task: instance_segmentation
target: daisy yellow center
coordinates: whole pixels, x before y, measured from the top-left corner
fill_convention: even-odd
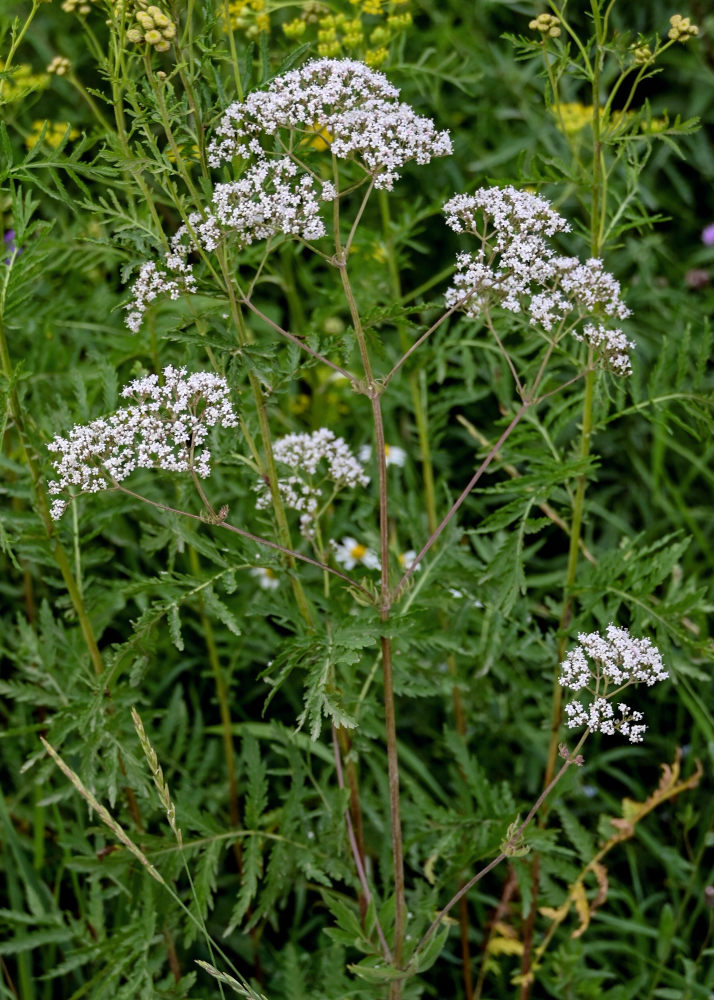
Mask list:
[[[390,455],[391,449],[389,445],[385,444],[384,450],[386,458]]]
[[[366,546],[361,544],[357,544],[350,550],[350,554],[354,559],[359,560],[363,558],[367,551]]]
[[[276,575],[273,570],[269,568],[265,568],[265,571],[264,571],[266,578],[271,579],[276,579]]]

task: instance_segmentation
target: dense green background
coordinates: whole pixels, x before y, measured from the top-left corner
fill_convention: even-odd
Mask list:
[[[246,976],[257,975],[269,999],[377,997],[379,988],[342,973],[359,952],[324,932],[333,922],[324,899],[354,899],[354,880],[327,731],[314,743],[294,733],[305,681],[323,651],[279,595],[261,592],[246,569],[255,552],[201,528],[162,518],[117,495],[85,499],[61,521],[57,534],[78,576],[106,671],[97,678],[41,517],[10,403],[17,393],[30,456],[43,478],[52,476],[45,445],[53,435],[116,407],[118,389],[137,373],[171,363],[208,368],[206,344],[220,357],[255,432],[242,369],[217,303],[201,300],[202,338],[185,303],[159,309],[141,336],[126,332],[121,311],[131,270],[161,247],[133,173],[147,147],[129,162],[67,80],[55,78],[5,105],[0,170],[3,229],[24,232],[7,291],[3,314],[14,376],[4,361],[0,545],[2,734],[0,997],[213,997],[217,985],[192,964],[210,953],[183,912],[123,849],[41,751],[38,734],[46,736],[143,848]],[[654,116],[701,118],[699,131],[668,141],[638,144],[642,224],[613,242],[605,257],[633,309],[634,374],[626,386],[601,380],[584,538],[598,565],[581,562],[571,634],[615,620],[659,642],[673,680],[646,694],[647,741],[641,746],[594,740],[544,831],[531,840],[543,852],[543,904],[556,907],[625,795],[643,802],[680,746],[686,776],[699,758],[705,770],[700,785],[652,812],[607,859],[611,891],[582,938],[568,936],[578,923],[572,912],[550,946],[533,997],[706,998],[713,994],[712,914],[704,888],[714,882],[712,776],[714,730],[709,621],[713,577],[710,322],[714,299],[714,248],[702,245],[700,231],[714,220],[714,19],[703,3],[691,6],[700,39],[669,51],[645,89]],[[515,545],[516,528],[483,517],[520,496],[504,465],[532,473],[573,458],[580,400],[571,398],[513,436],[502,466],[469,504],[421,586],[419,612],[404,630],[397,678],[410,906],[431,913],[437,904],[423,870],[431,858],[445,900],[466,874],[495,854],[507,824],[539,794],[545,758],[567,539],[554,523]],[[446,196],[489,183],[537,184],[575,223],[569,249],[587,256],[587,194],[563,178],[569,152],[546,105],[541,62],[526,58],[505,34],[529,36],[530,3],[451,2],[413,4],[414,24],[394,46],[385,70],[407,100],[453,134],[454,157],[408,171],[389,201],[404,295],[424,305],[404,326],[407,333],[435,316],[456,245],[437,214]],[[428,401],[439,510],[445,509],[482,449],[462,420],[491,435],[505,389],[499,368],[466,323],[459,323],[420,356],[417,385]],[[270,342],[247,360],[271,384],[273,433],[330,425],[355,447],[367,441],[368,404]],[[349,359],[348,315],[322,270],[288,245],[280,258],[282,286],[264,291],[264,305]],[[367,841],[378,886],[391,869],[379,685],[374,683],[355,738]],[[75,17],[54,3],[42,7],[14,60],[39,71],[60,53],[111,119],[109,90]],[[410,451],[410,463],[393,478],[398,548],[415,548],[426,533],[410,388],[405,378],[385,399],[387,438]],[[375,625],[368,612],[337,593],[344,623],[337,666],[346,704],[353,709],[374,659]],[[243,866],[263,876],[256,895],[239,881],[232,844],[214,662],[229,690],[243,820]],[[207,4],[198,87],[210,127],[235,94],[225,47]],[[131,724],[129,706],[138,706],[176,803],[198,904],[192,896]],[[394,296],[376,204],[357,243],[365,265],[356,291],[377,310]],[[233,521],[260,528],[238,446],[222,438],[212,488],[230,502]],[[508,873],[504,865],[470,895],[470,943],[476,979],[490,922]],[[456,928],[438,965],[406,989],[406,996],[464,997]],[[288,50],[278,15],[263,50],[236,34],[245,77],[274,74]],[[665,33],[672,10],[655,0],[612,13],[617,32]],[[143,172],[166,234],[180,223],[164,187],[172,165],[166,159]],[[82,135],[57,150],[24,145],[34,120],[70,123]],[[483,997],[513,996],[517,958],[491,956]],[[372,494],[335,513],[334,538],[358,523],[370,537]],[[443,665],[453,653],[468,731],[463,742],[453,733],[452,682]],[[517,929],[527,908],[529,862],[512,865],[519,884],[508,919]],[[297,665],[263,715],[268,661],[275,675],[290,656]],[[145,490],[181,506],[185,485],[143,476]],[[571,494],[561,482],[538,492],[568,520]],[[385,370],[397,351],[398,322],[373,349]],[[11,15],[25,16],[29,6],[4,2],[1,54],[9,49]],[[566,98],[590,103],[584,84],[573,76]],[[221,935],[247,912],[256,930]],[[588,16],[573,3],[572,22],[588,32]],[[99,45],[107,44],[101,15],[92,14]],[[318,605],[321,580],[307,571]],[[142,827],[125,789],[138,801]]]

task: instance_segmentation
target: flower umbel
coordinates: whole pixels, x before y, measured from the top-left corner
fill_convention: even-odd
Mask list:
[[[631,312],[621,298],[619,282],[605,270],[601,260],[592,258],[583,263],[576,258],[558,255],[548,240],[556,234],[568,232],[571,226],[542,197],[507,186],[503,188],[481,188],[471,195],[457,195],[444,205],[447,224],[457,233],[468,232],[479,238],[480,248],[474,253],[459,253],[453,285],[446,291],[446,306],[456,306],[473,319],[487,314],[495,306],[526,318],[531,326],[540,327],[556,339],[568,332],[594,346],[596,355],[618,374],[625,375],[631,372],[627,350],[634,346],[618,329],[610,330],[601,322],[596,326],[589,322],[580,332],[577,327],[584,320],[626,319]]]
[[[329,495],[327,503],[343,489],[368,486],[369,480],[362,466],[343,439],[335,436],[327,427],[311,433],[293,433],[277,440],[274,445],[274,456],[276,464],[287,468],[291,472],[287,477],[279,474],[278,485],[281,497],[285,506],[301,513],[301,531],[307,537],[312,537],[314,521],[319,515],[325,489],[329,485]],[[256,505],[260,510],[268,508],[271,502],[269,486],[261,479],[255,488],[258,494]]]
[[[624,702],[617,703],[620,717],[616,718],[610,700],[631,684],[644,683],[649,686],[668,677],[660,653],[648,638],[633,638],[628,630],[609,624],[604,637],[598,632],[578,634],[579,645],[569,652],[561,665],[560,685],[574,691],[585,689],[594,696],[589,706],[575,700],[564,707],[568,728],[586,725],[593,732],[601,732],[612,735],[617,730],[632,742],[641,742],[646,726],[641,725],[642,713],[632,711]]]
[[[153,468],[177,472],[193,471],[202,478],[209,477],[211,453],[204,446],[210,427],[235,427],[239,423],[230,401],[227,383],[222,377],[205,371],[188,375],[185,368],[178,369],[168,366],[163,370],[163,383],[154,374],[132,381],[122,391],[122,396],[135,399],[134,405],[121,408],[109,416],[72,428],[68,437],[56,436],[47,448],[60,456],[52,462],[59,478],[49,484],[49,493],[56,496],[75,488],[83,493],[93,493],[112,488],[125,479],[137,468]],[[57,520],[67,508],[69,500],[59,499],[52,504],[51,516]]]
[[[432,157],[450,154],[452,146],[447,132],[438,132],[431,120],[416,114],[409,105],[398,102],[399,91],[379,72],[356,60],[318,59],[274,79],[266,90],[250,93],[242,103],[236,102],[227,108],[216,131],[217,135],[209,147],[209,164],[216,167],[238,155],[250,159],[266,157],[274,146],[276,136],[287,133],[286,148],[291,148],[294,138],[314,140],[316,122],[322,133],[330,136],[330,150],[337,159],[356,159],[373,178],[375,187],[391,189],[403,165],[411,160],[426,165]]]

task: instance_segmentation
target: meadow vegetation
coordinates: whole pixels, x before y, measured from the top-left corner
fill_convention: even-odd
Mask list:
[[[714,17],[703,2],[679,11],[650,3],[423,0],[24,0],[0,5],[0,265],[1,575],[0,997],[26,1000],[243,997],[252,1000],[572,999],[709,1000],[714,994],[714,705],[709,617],[714,591],[711,315],[714,308]]]

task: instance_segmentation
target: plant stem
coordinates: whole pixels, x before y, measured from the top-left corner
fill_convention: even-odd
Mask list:
[[[392,592],[391,599],[392,604],[398,599],[406,583],[416,569],[418,565],[448,525],[501,448],[503,444],[518,424],[531,404],[525,401],[520,407],[467,484],[448,512],[437,527],[431,534],[422,548]]]
[[[525,831],[547,797],[571,765],[575,764],[582,765],[582,759],[578,757],[579,752],[588,736],[590,731],[586,730],[573,751],[566,756],[563,764],[551,781],[543,790],[534,803],[526,817],[505,845],[501,853],[475,875],[462,887],[458,891],[440,911],[421,939],[414,952],[409,965],[413,965],[419,953],[438,928],[443,918],[464,895],[487,874],[505,859],[512,854],[513,850],[518,844]]]
[[[371,903],[372,897],[363,863],[363,856],[353,824],[349,808],[345,813],[345,817],[349,838],[358,875],[367,904]],[[333,746],[338,784],[340,789],[344,789],[345,785],[342,768],[338,731],[333,723],[332,730]],[[378,916],[375,910],[375,923],[383,954],[387,962],[392,962],[392,956],[381,926]]]
[[[563,603],[559,625],[559,636],[552,699],[550,736],[543,784],[548,788],[555,770],[559,729],[561,724],[563,692],[557,678],[560,664],[564,657],[568,639],[566,631],[572,616],[572,591],[576,578],[588,477],[584,474],[578,478],[573,505]],[[591,80],[593,145],[592,149],[590,227],[590,251],[592,257],[600,257],[606,214],[606,190],[607,176],[603,168],[603,153],[601,135],[600,76],[606,25],[600,15],[600,0],[590,0],[595,37],[595,50],[592,63],[587,62]],[[539,858],[535,857],[532,868],[532,896],[531,907],[524,926],[520,1000],[529,1000],[532,983],[531,967],[533,938],[539,883]],[[588,368],[586,373],[580,438],[579,457],[586,461],[590,454],[593,420],[594,393],[596,374],[593,368],[593,348],[588,351]]]
[[[267,413],[265,397],[258,379],[254,372],[249,371],[248,378],[258,414],[258,419],[262,437],[265,466],[280,543],[278,549],[288,555],[289,566],[295,570],[295,558],[301,558],[309,562],[316,562],[296,554],[293,548],[290,531],[279,487],[272,446],[272,438]],[[248,335],[236,295],[224,248],[219,257],[219,261],[228,295],[239,344],[244,350],[248,344]],[[309,627],[312,623],[312,614],[301,581],[295,574],[291,574],[290,579],[293,594],[302,617]]]
[[[422,478],[428,530],[431,534],[437,529],[437,520],[434,473],[429,439],[426,381],[426,373],[422,368],[408,373],[408,380],[412,401],[414,419],[416,426],[422,470]],[[392,233],[388,196],[386,191],[380,189],[378,196],[382,222],[382,230],[387,259],[392,294],[395,302],[401,302],[403,298],[401,280]],[[465,1000],[472,1000],[473,990],[468,930],[468,903],[464,897],[459,903],[459,918]],[[457,731],[463,739],[466,731],[466,726],[460,690],[456,682],[457,674],[456,660],[453,653],[447,653],[447,665],[452,681],[452,702]],[[410,343],[402,320],[398,324],[402,358],[390,375],[394,373],[410,353]],[[440,625],[444,632],[448,631],[448,621],[442,611],[439,616]]]
[[[380,400],[382,389],[374,379],[361,320],[347,270],[347,252],[341,245],[339,229],[339,205],[335,202],[334,230],[336,249],[335,257],[351,317],[365,376],[367,394],[372,404],[379,479],[379,517],[381,573],[380,598],[380,617],[383,622],[388,620],[390,607],[388,501],[385,442]],[[387,750],[395,903],[395,926],[392,953],[393,963],[396,968],[401,967],[406,921],[406,910],[398,764],[391,639],[387,636],[381,636],[385,721],[385,734]],[[395,981],[389,984],[389,1000],[401,1000],[401,981]]]
[[[203,598],[199,592],[198,601],[202,637],[204,637],[209,661],[214,678],[221,720],[221,725],[229,793],[229,811],[232,828],[238,829],[240,825],[237,782],[235,768],[235,751],[232,734],[232,723],[228,693],[221,667],[211,621],[205,612]],[[200,573],[200,566],[197,552],[193,546],[189,546],[189,559],[193,575],[198,577]],[[236,840],[233,845],[234,853],[239,872],[242,870],[242,854],[240,841]]]
[[[69,558],[57,536],[55,524],[51,516],[48,495],[34,454],[29,444],[25,429],[23,414],[16,387],[13,383],[13,369],[8,347],[4,323],[0,314],[0,363],[4,377],[11,386],[9,394],[10,409],[21,446],[30,475],[35,496],[36,508],[49,539],[53,556],[58,567],[76,614],[95,674],[100,677],[104,672],[104,667],[91,622],[82,597],[79,586],[74,576]]]
[[[292,558],[310,564],[343,580],[367,597],[372,601],[372,594],[367,590],[347,575],[295,550],[287,549],[280,544],[253,534],[237,527],[223,520],[207,521],[205,517],[187,512],[153,500],[126,488],[115,482],[113,488],[158,509],[185,517],[206,524],[213,524],[247,539],[259,545],[267,546]]]

